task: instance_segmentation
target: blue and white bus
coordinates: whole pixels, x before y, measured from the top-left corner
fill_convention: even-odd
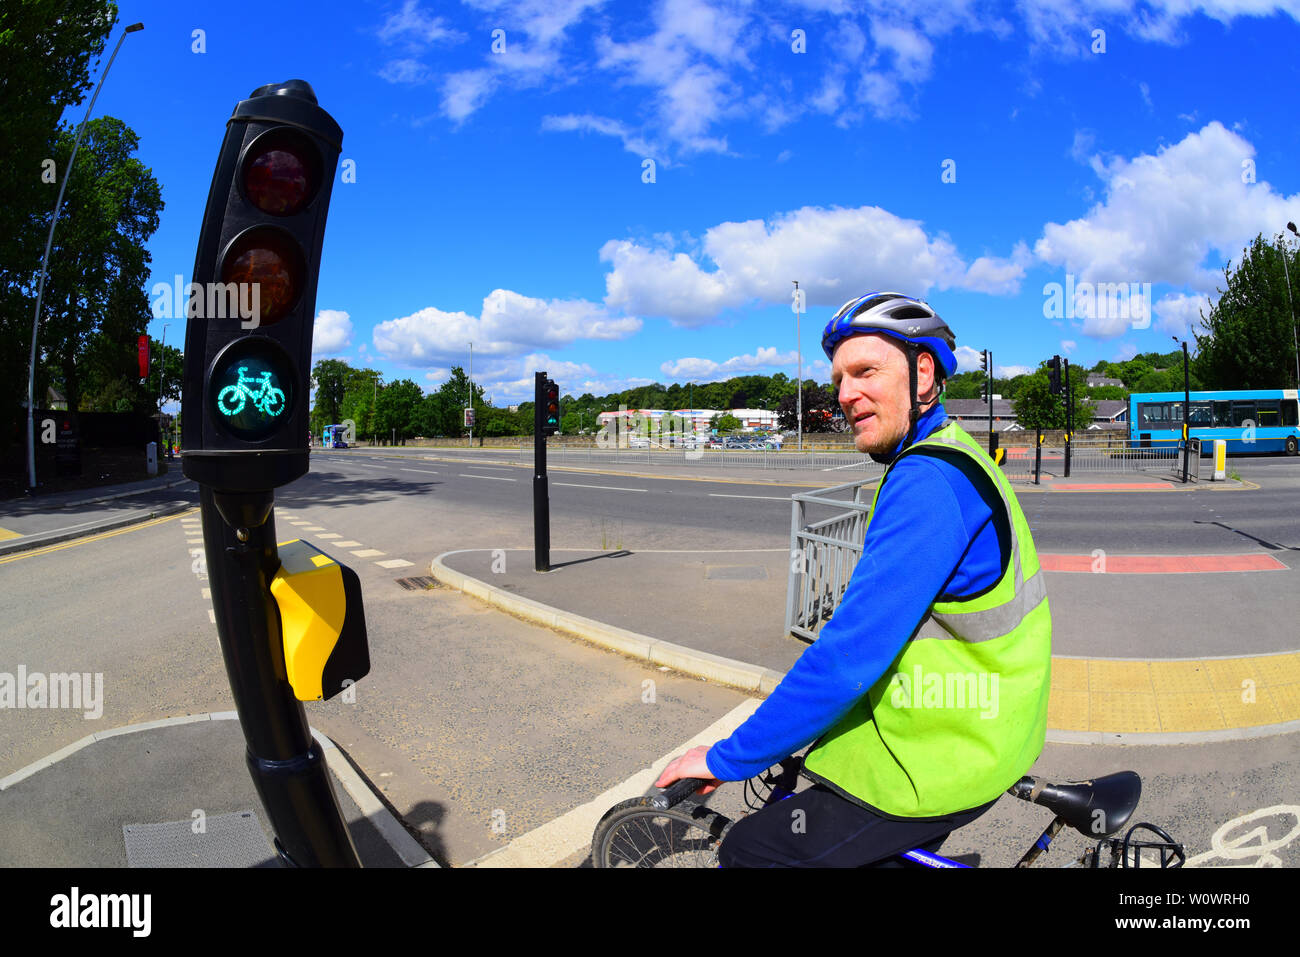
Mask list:
[[[1189,435],[1202,440],[1202,455],[1212,455],[1214,439],[1226,440],[1227,453],[1282,452],[1294,455],[1300,447],[1300,414],[1297,389],[1191,391],[1188,417]],[[1153,393],[1132,393],[1129,399],[1130,437],[1134,445],[1180,440],[1182,435],[1184,391]]]
[[[324,427],[322,438],[322,447],[328,449],[333,449],[348,448],[345,437],[347,433],[346,427],[341,424],[332,424]]]

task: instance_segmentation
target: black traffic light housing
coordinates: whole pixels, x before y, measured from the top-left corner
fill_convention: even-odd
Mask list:
[[[1059,355],[1054,357],[1048,362],[1049,386],[1050,393],[1054,395],[1060,394],[1062,390],[1061,377],[1061,360]]]
[[[202,224],[188,304],[183,395],[183,471],[186,476],[211,487],[231,491],[270,490],[291,482],[308,471],[309,379],[317,277],[328,209],[343,130],[318,104],[310,85],[300,79],[260,87],[236,106],[227,125]]]
[[[555,435],[560,429],[560,401],[558,384],[548,378],[546,382],[542,408],[543,412],[543,435]]]
[[[989,354],[987,350],[983,350],[981,353],[981,372],[988,372],[988,358]]]

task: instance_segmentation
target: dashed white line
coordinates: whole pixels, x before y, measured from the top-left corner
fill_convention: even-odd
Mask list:
[[[762,500],[779,501],[788,503],[792,500],[789,496],[781,497],[764,496],[742,495],[719,493],[709,493],[709,497],[724,497],[742,499],[751,499]]]
[[[336,539],[343,537],[337,533],[323,533],[315,536],[320,539]]]
[[[354,556],[362,558],[370,558],[384,555],[384,552],[376,549],[360,549],[360,550],[351,551]]]
[[[357,466],[366,468],[387,470],[390,468],[386,466],[358,463],[350,463]]]
[[[355,541],[338,541],[330,544],[344,548],[349,548],[360,547],[362,543]]]
[[[470,477],[493,480],[515,482],[515,478],[489,476],[473,474],[460,473],[460,477]]]
[[[574,483],[561,483],[557,482],[552,484],[557,486],[576,487],[592,489],[599,489],[635,492],[648,492],[648,489],[603,486],[599,485],[589,485]]]
[[[440,474],[438,471],[425,469],[400,468],[399,471],[416,472],[428,474]]]
[[[209,617],[211,623],[215,624],[215,611],[212,609],[208,609],[208,613]]]
[[[378,566],[388,569],[407,567],[415,563],[402,559],[393,559],[389,560],[376,562]]]

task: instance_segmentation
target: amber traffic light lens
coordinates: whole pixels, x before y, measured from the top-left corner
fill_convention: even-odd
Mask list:
[[[278,216],[294,215],[302,211],[313,199],[319,187],[320,163],[315,150],[306,139],[292,131],[278,129],[263,135],[250,147],[245,157],[242,176],[244,192],[249,201],[261,211]]]
[[[298,299],[305,271],[303,255],[297,243],[285,233],[273,228],[263,227],[245,232],[232,243],[223,260],[220,280],[227,284],[236,282],[241,302],[255,302],[259,326],[276,323],[290,312]]]

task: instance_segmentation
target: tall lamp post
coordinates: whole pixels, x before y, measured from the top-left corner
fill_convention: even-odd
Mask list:
[[[1184,361],[1184,373],[1185,399],[1183,405],[1183,482],[1185,485],[1188,479],[1190,435],[1189,430],[1190,401],[1189,366],[1188,344],[1177,336],[1170,336],[1173,340],[1181,344]]]
[[[802,299],[800,294],[798,281],[792,281],[795,287],[795,293],[794,310],[796,314],[796,339],[798,362],[798,376],[796,384],[797,407],[796,411],[797,425],[797,450],[802,452],[802,376],[800,323]]]
[[[1293,303],[1292,301],[1287,260],[1289,253],[1289,248],[1284,246],[1283,255],[1284,274],[1286,277],[1287,291],[1293,331],[1293,344],[1295,348],[1297,388],[1300,388],[1300,344],[1297,344],[1297,337]],[[1286,227],[1300,238],[1300,234],[1294,222],[1288,222]]]
[[[469,374],[468,378],[469,392],[469,396],[468,407],[470,411],[469,420],[469,445],[472,449],[473,423],[473,396],[472,373],[472,340],[469,343]]]
[[[39,277],[30,353],[29,370],[27,448],[29,489],[34,490],[36,486],[34,443],[34,378],[40,313],[45,281],[54,232],[60,213],[66,187],[71,177],[80,143],[93,108],[109,71],[126,35],[143,30],[143,23],[136,23],[126,27],[115,48],[96,88],[74,141],[74,147],[61,181],[45,248]]]
[[[165,371],[165,340],[166,330],[171,323],[164,323],[159,353],[159,376],[158,399],[158,412],[161,417],[161,407],[163,384],[163,378]]]

